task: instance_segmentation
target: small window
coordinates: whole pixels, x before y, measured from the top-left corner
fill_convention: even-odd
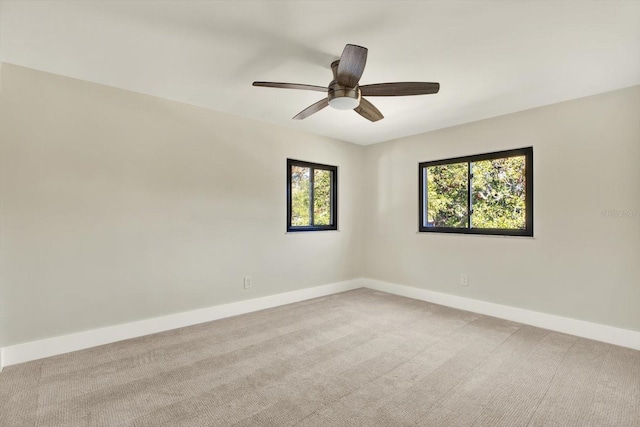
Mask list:
[[[529,147],[520,149],[456,158],[419,163],[419,179],[420,213],[419,232],[430,232],[523,236],[533,236],[533,148]]]
[[[287,164],[287,232],[337,230],[337,167],[333,166],[288,159]]]

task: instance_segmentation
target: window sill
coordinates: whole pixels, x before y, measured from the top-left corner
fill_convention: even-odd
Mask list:
[[[286,231],[285,234],[300,234],[304,235],[306,234],[325,233],[334,233],[342,231],[338,229],[339,230],[315,230],[295,231]]]
[[[471,236],[475,237],[496,238],[502,238],[522,240],[532,240],[537,238],[534,236],[522,236],[504,235],[494,234],[496,235],[489,234],[467,233],[451,233],[441,232],[443,233],[435,232],[423,232],[417,231],[416,234],[421,235],[447,235],[461,237]]]

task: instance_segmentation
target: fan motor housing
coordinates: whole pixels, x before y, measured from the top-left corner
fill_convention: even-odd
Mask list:
[[[358,86],[351,88],[340,85],[334,81],[332,81],[329,86],[328,91],[328,102],[331,107],[341,110],[346,110],[353,109],[359,106],[361,98],[361,92]]]

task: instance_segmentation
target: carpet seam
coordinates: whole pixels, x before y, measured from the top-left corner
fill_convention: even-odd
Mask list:
[[[473,368],[469,372],[469,374],[473,372],[484,362],[492,355],[510,338],[524,326],[520,325],[519,327],[506,337],[488,354],[481,360],[476,363]],[[466,376],[451,387],[446,392],[441,395],[439,399],[435,401],[431,408],[443,401],[444,398],[453,390],[466,380]],[[417,425],[430,413],[431,409],[429,409],[419,417],[417,421],[414,422],[414,425]]]
[[[582,338],[576,338],[573,343],[565,352],[562,358],[556,367],[553,375],[548,384],[544,394],[540,399],[538,403],[527,421],[526,427],[530,426],[538,411],[540,406],[544,400],[548,393],[562,365],[570,352],[578,342]]]
[[[451,331],[446,335],[438,340],[434,342],[422,351],[414,355],[413,356],[385,372],[365,383],[361,386],[341,396],[328,404],[323,405],[323,407],[319,408],[296,422],[294,426],[298,425],[306,419],[313,415],[324,408],[328,408],[332,405],[338,402],[344,398],[356,392],[364,386],[369,384],[374,381],[393,371],[399,367],[422,355],[430,349],[435,345],[447,337],[448,337],[457,331],[480,319],[484,317],[483,315],[479,315],[476,319],[470,321]]]

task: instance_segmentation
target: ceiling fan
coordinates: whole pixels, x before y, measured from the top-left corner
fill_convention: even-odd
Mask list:
[[[384,118],[381,112],[362,96],[399,96],[433,94],[439,91],[440,83],[426,82],[408,82],[372,84],[359,86],[358,84],[365,67],[368,49],[357,45],[347,44],[339,60],[334,61],[331,65],[333,78],[328,87],[302,84],[267,82],[257,81],[253,82],[253,86],[317,91],[327,93],[327,97],[315,103],[298,113],[293,119],[301,120],[329,106],[339,110],[348,110],[352,109],[365,118],[373,122]]]

